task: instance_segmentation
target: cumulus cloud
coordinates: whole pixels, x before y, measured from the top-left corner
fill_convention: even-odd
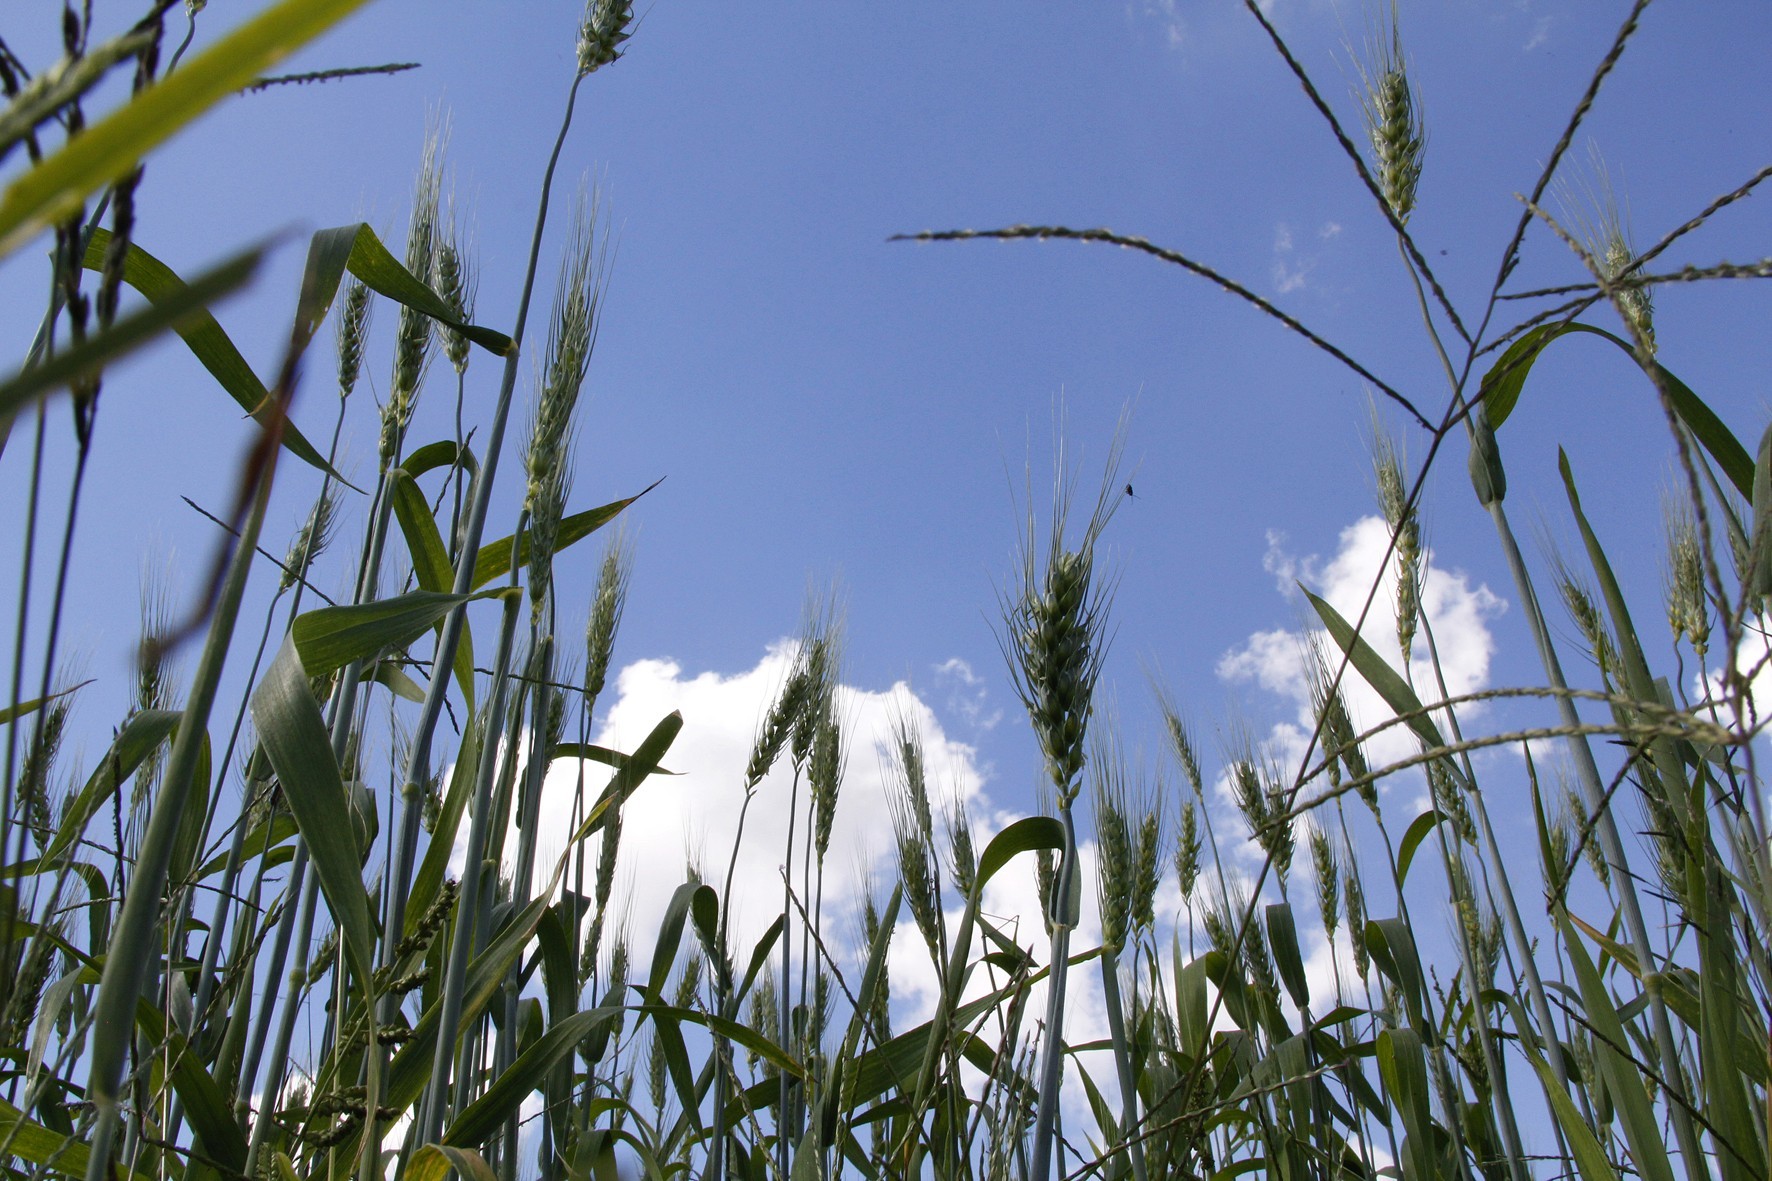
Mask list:
[[[624,811],[614,903],[645,956],[674,890],[686,880],[690,863],[722,893],[729,865],[733,868],[732,919],[738,945],[754,942],[781,908],[787,834],[793,809],[794,779],[786,757],[762,780],[751,801],[734,861],[734,840],[745,805],[743,776],[760,724],[789,674],[797,651],[792,641],[772,645],[753,668],[733,674],[687,672],[675,661],[655,659],[630,663],[616,678],[614,701],[594,738],[598,745],[630,751],[672,710],[681,711],[684,725],[663,763],[674,775],[653,777],[641,786]],[[825,868],[825,912],[841,921],[859,901],[861,886],[891,852],[893,772],[886,748],[894,723],[902,718],[922,736],[928,781],[938,803],[956,797],[972,805],[983,781],[973,747],[948,737],[934,711],[901,682],[879,692],[843,685],[835,695],[848,759]],[[578,762],[564,759],[551,767],[543,789],[538,865],[552,865],[569,835],[580,769]],[[609,773],[598,764],[585,764],[586,795],[593,799]],[[800,849],[805,835],[806,784],[800,783],[795,846]]]
[[[1390,533],[1382,518],[1368,515],[1341,531],[1336,552],[1327,561],[1287,553],[1283,536],[1271,535],[1267,568],[1275,574],[1298,577],[1349,621],[1357,620],[1376,581],[1379,589],[1361,635],[1395,668],[1402,669],[1402,656],[1394,625],[1395,563],[1384,563]],[[1218,675],[1229,682],[1252,683],[1290,703],[1296,720],[1279,723],[1268,733],[1267,750],[1295,770],[1314,724],[1310,687],[1311,645],[1318,642],[1333,656],[1337,649],[1313,617],[1294,627],[1259,631],[1219,660]],[[1489,624],[1506,606],[1487,586],[1472,583],[1467,574],[1436,565],[1428,553],[1420,599],[1437,641],[1440,668],[1450,695],[1475,692],[1488,684],[1494,641]],[[1355,726],[1362,731],[1393,716],[1376,691],[1350,671],[1342,686]],[[1375,738],[1367,747],[1368,759],[1377,766],[1416,754],[1416,740],[1406,728],[1396,727]],[[1434,686],[1435,674],[1424,638],[1416,638],[1408,672],[1415,685]],[[1424,701],[1438,697],[1437,689],[1422,689]]]

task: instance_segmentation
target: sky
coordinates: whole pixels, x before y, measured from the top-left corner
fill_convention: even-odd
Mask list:
[[[1437,417],[1448,397],[1391,234],[1321,120],[1245,10],[1226,1],[820,5],[659,0],[644,7],[624,58],[586,82],[560,171],[541,274],[545,293],[580,178],[600,192],[611,242],[607,296],[577,439],[573,508],[591,507],[665,480],[627,515],[636,559],[603,736],[621,746],[679,707],[687,724],[630,842],[637,931],[662,904],[655,865],[724,859],[744,756],[811,594],[834,591],[847,619],[843,703],[855,722],[844,853],[863,871],[885,854],[887,772],[867,739],[898,718],[918,723],[940,783],[988,830],[1033,809],[1039,757],[999,647],[999,597],[1011,584],[1026,511],[1049,512],[1057,437],[1087,511],[1123,415],[1125,500],[1102,538],[1114,594],[1101,697],[1130,752],[1167,776],[1150,686],[1164,684],[1192,722],[1211,766],[1247,732],[1282,758],[1301,749],[1303,582],[1352,615],[1370,586],[1384,545],[1370,479],[1371,398],[1360,378],[1249,307],[1174,266],[1107,246],[1060,242],[890,243],[895,233],[1030,224],[1113,227],[1192,256],[1302,319]],[[509,328],[541,172],[572,73],[577,4],[377,1],[288,63],[289,71],[416,61],[418,70],[237,97],[149,159],[136,240],[186,275],[262,236],[366,220],[397,243],[428,124],[446,122],[452,191],[479,253],[479,320]],[[1429,133],[1414,235],[1463,312],[1479,309],[1528,191],[1627,8],[1591,0],[1446,0],[1400,6],[1402,32]],[[216,536],[180,497],[221,508],[248,439],[235,410],[176,345],[160,346],[108,375],[62,650],[93,685],[78,714],[95,758],[124,699],[143,568],[165,570],[176,602],[189,602]],[[1772,101],[1761,70],[1772,10],[1747,0],[1652,7],[1578,137],[1565,169],[1577,201],[1597,147],[1640,245],[1649,243],[1766,164]],[[1516,529],[1569,550],[1572,534],[1554,462],[1564,447],[1647,632],[1659,636],[1663,498],[1673,454],[1650,388],[1625,358],[1586,338],[1548,353],[1502,437]],[[1428,591],[1455,689],[1540,681],[1503,559],[1453,444],[1427,478]],[[1766,295],[1741,283],[1665,289],[1656,307],[1661,356],[1752,448],[1765,415]],[[1368,18],[1357,4],[1274,0],[1264,6],[1351,134],[1360,128],[1353,58]],[[216,315],[262,374],[274,365],[301,266],[293,243]],[[1762,258],[1772,221],[1762,196],[1729,209],[1671,253],[1673,264]],[[35,246],[0,264],[0,312],[19,356],[39,315],[45,268]],[[346,474],[373,475],[376,398],[387,390],[387,307],[346,434]],[[560,559],[562,634],[580,628],[600,553],[593,540]],[[1513,286],[1581,281],[1580,264],[1535,226]],[[309,437],[323,437],[335,407],[324,341],[311,359],[294,415]],[[286,462],[267,534],[277,551],[304,514],[317,481]],[[6,42],[34,66],[48,61],[55,26],[11,18]],[[447,435],[450,397],[439,365],[411,438]],[[0,463],[0,497],[22,503],[28,433],[21,424]],[[1429,439],[1381,400],[1375,413],[1416,469]],[[198,48],[256,7],[215,2],[197,21]],[[483,355],[469,368],[470,413],[490,407],[495,369]],[[51,470],[67,464],[66,409],[51,410]],[[1516,755],[1491,754],[1505,792],[1524,792]],[[759,845],[745,871],[773,880],[772,853]],[[100,21],[122,28],[134,7],[100,3]],[[1393,798],[1412,815],[1419,788],[1399,779]],[[497,535],[516,517],[508,498],[493,507]],[[15,554],[19,516],[0,528]]]

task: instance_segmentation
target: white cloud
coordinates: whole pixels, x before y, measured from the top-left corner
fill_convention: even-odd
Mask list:
[[[1402,668],[1401,649],[1395,632],[1394,609],[1396,582],[1394,563],[1382,563],[1390,537],[1383,518],[1368,515],[1342,531],[1335,554],[1325,563],[1312,556],[1299,558],[1284,551],[1284,538],[1271,535],[1267,569],[1305,582],[1352,624],[1359,616],[1376,579],[1378,591],[1361,634],[1396,669]],[[1337,650],[1313,615],[1304,625],[1259,631],[1219,660],[1218,673],[1224,680],[1250,682],[1292,703],[1296,720],[1275,725],[1267,737],[1268,752],[1283,761],[1288,774],[1296,770],[1314,723],[1310,693],[1308,645],[1316,639],[1333,658]],[[1473,586],[1467,574],[1435,565],[1431,551],[1427,556],[1421,599],[1438,647],[1439,663],[1450,696],[1472,692],[1487,685],[1494,643],[1488,623],[1506,604],[1484,585]],[[1364,730],[1393,716],[1377,693],[1351,671],[1342,685],[1355,726]],[[1416,739],[1405,727],[1395,727],[1374,738],[1366,747],[1367,759],[1377,767],[1417,753]],[[1425,636],[1416,636],[1408,674],[1424,702],[1440,698]]]
[[[977,674],[966,660],[954,657],[934,667],[936,682],[946,688],[946,708],[968,726],[976,730],[987,731],[993,729],[1004,717],[1003,709],[992,705],[985,679]]]
[[[729,863],[733,866],[732,922],[739,946],[756,939],[783,905],[782,875],[793,792],[792,771],[785,756],[761,782],[750,805],[734,863],[733,844],[744,802],[743,778],[759,725],[787,676],[796,651],[791,641],[773,645],[752,669],[731,675],[708,672],[688,674],[673,660],[642,660],[623,668],[616,681],[614,701],[594,741],[617,750],[632,750],[671,710],[681,711],[684,725],[662,764],[676,774],[646,780],[624,810],[613,912],[624,916],[644,958],[672,895],[694,861],[707,882],[723,893]],[[884,745],[897,718],[907,719],[922,735],[928,782],[938,802],[957,794],[970,802],[983,782],[972,747],[948,738],[934,712],[901,682],[881,692],[840,685],[835,701],[844,729],[847,764],[827,858],[823,902],[834,930],[844,930],[863,881],[891,853],[890,799],[895,788]],[[551,768],[544,788],[537,866],[553,865],[570,830],[578,764],[563,760]],[[586,764],[588,798],[595,798],[609,772],[599,764]],[[804,848],[806,786],[801,782],[795,850]]]
[[[1306,284],[1306,277],[1313,265],[1313,261],[1295,256],[1291,227],[1282,221],[1276,226],[1273,247],[1272,280],[1276,293],[1284,295],[1302,289]]]

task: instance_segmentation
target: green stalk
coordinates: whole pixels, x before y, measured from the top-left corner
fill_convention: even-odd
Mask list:
[[[472,590],[473,573],[484,530],[492,490],[514,394],[523,339],[550,200],[552,179],[570,126],[579,86],[587,75],[581,72],[573,79],[562,121],[545,171],[526,270],[499,393],[461,539],[452,591],[464,596]],[[405,776],[406,784],[421,784],[430,764],[431,745],[448,690],[449,676],[465,620],[465,604],[447,614],[435,651],[432,678],[413,734]],[[388,943],[391,948],[404,928],[404,913],[422,817],[416,786],[403,807],[401,832],[388,878]]]
[[[299,939],[296,963],[287,976],[288,1000],[279,1026],[261,1111],[255,1113],[245,1171],[248,1177],[259,1176],[257,1163],[266,1136],[275,1122],[274,1116],[284,1081],[284,1073],[308,975],[308,955],[318,893],[318,874],[308,878],[302,887],[298,921]],[[245,1074],[241,1102],[251,1104],[251,1082],[257,1078],[257,1053],[255,1049],[251,1075]],[[273,965],[270,979],[274,981],[281,966],[281,955]],[[267,1016],[273,1006],[273,999],[267,998],[263,1011]],[[293,917],[296,907],[286,912]]]
[[[174,845],[189,796],[211,709],[214,703],[271,492],[276,458],[275,449],[267,449],[263,469],[256,474],[257,491],[224,580],[184,714],[171,748],[161,788],[147,826],[100,983],[87,1095],[96,1108],[86,1181],[108,1181],[119,1116],[120,1086],[146,964],[152,959],[163,891]]]
[[[1048,1181],[1052,1176],[1051,1161],[1061,1080],[1063,1052],[1062,1023],[1071,930],[1075,920],[1070,901],[1075,888],[1077,851],[1072,807],[1060,795],[1059,810],[1065,833],[1065,845],[1054,896],[1048,903],[1052,927],[1047,1006],[1034,1138],[1034,1150],[1030,1174],[1032,1181]]]
[[[504,723],[509,677],[496,676],[483,725],[483,741],[455,930],[449,951],[432,1074],[418,1124],[420,1144],[432,1142],[440,1136],[448,1098],[451,1063],[460,1031],[462,997],[469,954],[476,934],[476,913],[479,907],[494,784],[499,763],[498,734]],[[504,599],[502,627],[494,669],[503,670],[508,666],[522,599],[513,588]],[[514,544],[512,579],[516,577],[515,560],[519,550]],[[447,678],[440,674],[433,678],[433,688]],[[456,1087],[465,1087],[467,1079],[457,1078]],[[428,759],[411,765],[426,767]],[[435,667],[448,668],[448,660]],[[416,817],[416,807],[407,811]]]
[[[1656,961],[1631,876],[1631,871],[1591,749],[1583,735],[1574,732],[1566,738],[1586,810],[1594,819],[1595,834],[1615,880],[1619,883],[1618,896],[1630,941],[1645,970],[1642,981],[1648,1002],[1661,1077],[1670,1094],[1669,1111],[1687,1175],[1693,1181],[1702,1181],[1706,1174],[1705,1158],[1697,1137],[1679,1063],[1679,1052],[1667,1013],[1660,974],[1646,969]],[[1487,505],[1526,614],[1527,622],[1551,687],[1555,690],[1560,720],[1565,727],[1578,727],[1581,721],[1571,698],[1539,604],[1498,494]]]

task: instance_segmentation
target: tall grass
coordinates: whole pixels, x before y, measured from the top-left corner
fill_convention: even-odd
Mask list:
[[[560,158],[585,84],[620,57],[634,21],[628,4],[594,0],[583,14],[510,332],[475,324],[478,264],[440,189],[441,144],[427,151],[400,256],[361,224],[315,234],[283,361],[269,382],[253,374],[206,307],[251,277],[258,247],[186,283],[134,239],[139,155],[353,6],[290,0],[208,49],[160,57],[172,6],[102,46],[72,14],[60,70],[1,69],[0,155],[17,169],[0,202],[0,262],[50,235],[52,282],[37,345],[0,387],[0,414],[26,428],[1,459],[26,465],[0,819],[0,1157],[16,1177],[610,1177],[1210,1177],[1755,1178],[1767,1175],[1772,869],[1753,739],[1772,561],[1772,432],[1752,452],[1660,361],[1652,295],[1660,284],[1763,275],[1763,265],[1668,269],[1656,260],[1770,175],[1763,170],[1638,252],[1607,197],[1569,226],[1543,203],[1645,4],[1634,6],[1542,169],[1483,302],[1456,307],[1410,231],[1430,131],[1394,11],[1379,23],[1363,66],[1362,131],[1352,134],[1257,4],[1247,4],[1389,224],[1447,383],[1436,404],[1404,396],[1361,360],[1191,255],[1104,230],[1025,226],[916,236],[1077,239],[1129,247],[1208,279],[1352,368],[1420,435],[1405,446],[1375,429],[1376,504],[1390,531],[1385,566],[1352,621],[1319,597],[1307,753],[1292,766],[1231,728],[1214,771],[1176,702],[1159,697],[1170,764],[1139,767],[1097,697],[1114,580],[1099,548],[1120,498],[1114,455],[1079,527],[1073,475],[1060,467],[1050,511],[1030,515],[1002,595],[1001,646],[1040,747],[1050,811],[987,834],[933,797],[920,738],[907,720],[893,733],[895,882],[877,884],[853,924],[823,907],[827,856],[854,738],[836,703],[843,645],[838,611],[816,605],[734,787],[746,800],[724,867],[680,884],[657,931],[627,932],[612,909],[625,807],[665,762],[683,720],[670,714],[629,752],[590,743],[627,598],[632,551],[619,535],[606,547],[582,648],[558,632],[557,554],[616,520],[635,496],[575,510],[570,444],[603,300],[601,226],[594,200],[579,202],[557,274],[521,456],[524,493],[507,535],[486,540]],[[77,687],[57,680],[63,592],[109,362],[170,329],[259,424],[195,609],[142,636],[138,697],[92,774],[76,782],[58,757]],[[1600,335],[1631,357],[1663,409],[1683,484],[1667,514],[1666,645],[1647,638],[1564,461],[1560,489],[1582,548],[1547,565],[1528,562],[1508,521],[1505,428],[1542,352],[1575,333]],[[1422,488],[1461,439],[1543,669],[1541,685],[1453,695],[1423,594]],[[336,454],[381,302],[396,322],[374,480],[346,484]],[[741,941],[730,911],[743,842],[784,839],[781,907],[754,944]],[[323,451],[286,417],[305,351],[333,318],[338,413]],[[260,546],[275,479],[293,461],[322,472],[322,494],[281,561]],[[931,1017],[897,1030],[891,949],[902,925],[939,981]],[[1564,243],[1586,278],[1542,292],[1508,286],[1535,221]],[[578,769],[571,838],[551,862],[538,843],[544,773],[561,760]],[[1006,872],[1039,882],[1045,930],[1031,934],[986,912],[986,891]],[[1066,1020],[1067,987],[1078,971],[1100,972],[1109,1038],[1080,1044]],[[1486,799],[1497,786],[1530,798],[1533,855],[1506,848]],[[450,437],[410,440],[413,405],[454,376]],[[48,402],[76,406],[72,469],[43,463]],[[792,821],[783,837],[744,829],[750,801],[786,781]],[[1594,672],[1577,685],[1544,604],[1562,602]],[[112,71],[134,72],[131,98],[88,124],[85,94]],[[1472,705],[1504,696],[1540,711],[1529,726],[1491,733]],[[1399,815],[1377,786],[1405,772],[1426,781],[1427,810]],[[1362,732],[1348,701],[1355,678],[1377,693],[1387,714]],[[165,656],[188,637],[199,650],[186,688],[171,688]],[[262,620],[242,614],[252,578],[278,583]],[[338,536],[338,504],[364,500],[360,537]],[[251,666],[243,700],[223,699],[223,667]],[[1330,980],[1306,971],[1307,948],[1331,948]],[[60,537],[42,528],[51,497],[70,505]],[[1546,749],[1559,750],[1568,788],[1540,775]],[[352,586],[349,601],[316,605],[321,583]],[[1099,913],[1082,911],[1091,848]],[[1520,751],[1515,764],[1472,760],[1489,747]]]

